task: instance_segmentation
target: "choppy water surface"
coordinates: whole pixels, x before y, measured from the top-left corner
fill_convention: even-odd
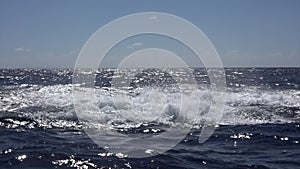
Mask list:
[[[118,70],[119,74],[114,73],[115,69],[85,70],[87,74],[96,74],[94,91],[97,98],[91,107],[89,117],[95,121],[79,121],[74,111],[72,92],[72,70],[66,69],[0,69],[0,168],[128,168],[274,168],[300,168],[300,148],[300,68],[231,68],[226,70],[226,78],[228,88],[225,109],[222,120],[217,124],[214,134],[204,143],[198,143],[198,133],[195,128],[174,148],[157,156],[137,159],[131,158],[121,153],[109,153],[105,147],[100,147],[91,140],[84,132],[84,128],[97,127],[113,128],[124,134],[139,136],[148,135],[156,135],[164,132],[164,126],[180,125],[194,127],[204,120],[209,121],[210,117],[204,116],[211,104],[209,79],[204,69],[193,69],[192,71],[200,87],[196,90],[190,90],[186,72],[182,69],[162,70],[151,69],[142,71],[137,69]],[[184,97],[188,106],[192,108],[200,104],[200,109],[190,113],[183,118],[179,114],[178,97]],[[127,88],[115,87],[111,85],[114,78],[120,83],[130,75],[133,75]],[[158,98],[162,93],[169,96],[167,102],[151,101],[149,96]],[[184,94],[178,92],[180,87],[174,80],[174,76],[188,87],[181,88]],[[134,102],[130,104],[127,99],[117,96],[125,92]],[[97,106],[101,112],[93,112],[93,106]],[[149,110],[150,104],[156,103]],[[81,90],[91,90],[89,87]]]

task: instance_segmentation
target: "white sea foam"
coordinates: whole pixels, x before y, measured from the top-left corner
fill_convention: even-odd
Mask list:
[[[146,124],[153,121],[164,124],[181,124],[192,125],[196,123],[200,123],[203,119],[210,120],[206,115],[212,103],[210,92],[209,90],[191,90],[185,89],[183,93],[175,92],[166,93],[159,89],[147,88],[136,89],[135,93],[131,94],[125,94],[124,90],[110,89],[112,90],[83,88],[80,90],[94,90],[96,98],[90,103],[91,96],[82,96],[77,100],[89,111],[84,113],[88,120],[100,126],[108,124],[131,125],[137,125]],[[223,119],[218,123],[226,125],[246,124],[269,123],[286,123],[299,121],[299,114],[300,101],[299,91],[291,90],[272,91],[262,90],[255,88],[245,88],[238,91],[228,91],[227,98]],[[55,85],[51,86],[35,86],[28,88],[21,88],[18,90],[14,90],[10,93],[2,96],[0,102],[0,111],[13,114],[17,113],[31,118],[36,121],[42,126],[78,126],[79,124],[74,121],[75,117],[74,113],[72,91],[72,85]],[[292,113],[286,114],[284,110],[290,108],[295,108]]]

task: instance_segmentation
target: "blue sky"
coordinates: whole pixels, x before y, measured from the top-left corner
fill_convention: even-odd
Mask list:
[[[176,1],[170,0],[135,1],[133,0],[87,1],[79,0],[47,1],[29,0],[25,1],[17,0],[0,0],[0,67],[73,67],[79,52],[85,42],[94,32],[107,23],[122,16],[139,12],[161,12],[173,14],[188,20],[197,26],[205,33],[215,46],[225,66],[293,66],[300,67],[300,0],[225,0],[206,0],[208,1],[194,0],[186,1],[180,0]]]

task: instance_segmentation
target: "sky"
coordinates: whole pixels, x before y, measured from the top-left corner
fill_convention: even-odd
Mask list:
[[[0,68],[53,68],[64,67],[73,68],[77,57],[84,44],[93,33],[106,24],[120,17],[134,13],[145,12],[160,12],[173,14],[189,21],[195,25],[203,31],[213,44],[218,52],[225,67],[300,67],[300,1],[298,0],[220,0],[163,0],[140,1],[134,0],[104,0],[100,1],[92,0],[87,1],[83,0],[58,0],[50,1],[28,0],[24,1],[18,0],[0,0]],[[145,45],[140,38],[140,41],[128,41],[127,47],[124,49],[141,48]]]

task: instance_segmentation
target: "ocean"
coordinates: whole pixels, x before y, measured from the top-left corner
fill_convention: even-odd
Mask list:
[[[72,93],[72,79],[73,73],[72,69],[0,69],[0,169],[22,169],[73,168],[81,169],[94,168],[134,168],[141,169],[145,168],[176,169],[198,169],[202,168],[223,169],[231,168],[238,169],[259,168],[264,169],[295,169],[300,167],[300,68],[225,68],[227,86],[225,107],[222,119],[215,124],[215,129],[211,136],[203,143],[198,143],[199,131],[195,126],[201,126],[201,121],[210,119],[205,114],[211,104],[209,89],[210,83],[205,68],[190,68],[200,88],[196,90],[183,89],[184,96],[187,101],[188,107],[198,106],[202,109],[187,114],[183,121],[178,113],[179,109],[176,104],[179,86],[172,76],[176,76],[183,84],[189,85],[189,81],[185,81],[187,76],[182,69],[163,70],[153,69],[142,70],[136,69],[126,69],[122,70],[108,69],[90,70],[88,74],[95,73],[94,90],[98,98],[94,105],[102,112],[93,112],[93,106],[89,110],[88,116],[106,128],[111,128],[128,137],[153,137],[167,131],[164,129],[174,125],[192,126],[191,129],[178,144],[162,154],[143,158],[133,158],[124,154],[110,153],[106,148],[95,143],[91,137],[85,132],[87,128],[96,128],[97,124],[79,119],[75,112]],[[149,97],[161,96],[163,94],[168,96],[169,101],[162,103],[158,101],[150,102]],[[116,87],[111,84],[115,78],[120,85],[124,79],[131,81],[127,88]],[[112,101],[112,96],[117,96],[124,91],[128,97],[135,101],[129,104],[127,99],[120,97]],[[122,76],[116,76],[115,71],[119,71]],[[123,108],[131,104],[130,109]],[[152,111],[151,107],[159,107]],[[125,79],[130,75],[131,79]],[[89,90],[87,87],[81,90]],[[194,100],[200,99],[200,103]]]

